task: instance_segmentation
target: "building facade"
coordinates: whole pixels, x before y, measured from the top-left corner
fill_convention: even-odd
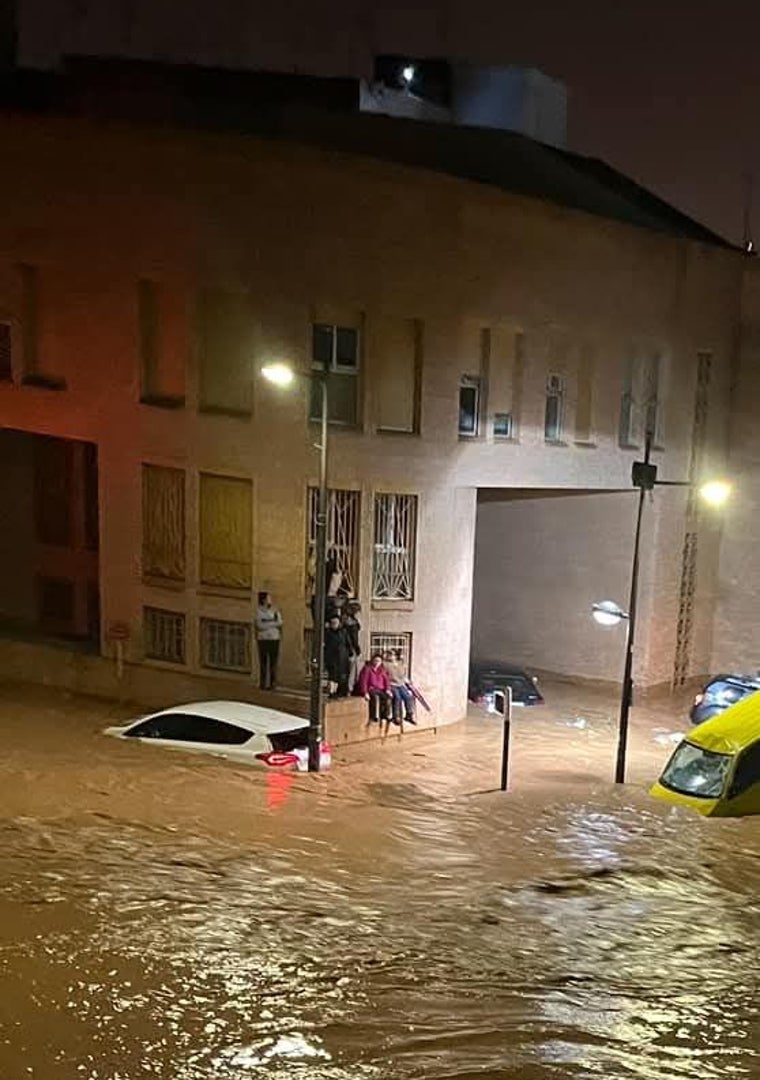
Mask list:
[[[0,117],[5,161],[0,181],[0,285],[0,488],[3,506],[0,616],[8,634],[77,640],[107,658],[120,651],[128,669],[151,670],[170,697],[194,675],[212,697],[217,678],[256,678],[250,627],[257,590],[271,591],[285,618],[281,682],[304,686],[311,620],[316,427],[308,373],[326,370],[331,402],[329,548],[340,585],[361,601],[364,648],[395,644],[409,652],[414,676],[443,720],[463,714],[471,643],[474,557],[478,528],[475,647],[570,675],[617,679],[621,642],[590,643],[585,604],[598,569],[600,591],[626,590],[625,509],[584,511],[544,498],[540,515],[516,519],[514,498],[626,492],[647,422],[655,427],[660,475],[684,478],[724,463],[744,259],[727,245],[637,226],[440,172],[285,139],[9,112]],[[647,509],[638,674],[642,684],[665,684],[709,670],[712,661],[719,532],[678,489],[667,489]],[[260,367],[273,358],[293,364],[304,376],[295,390],[280,393],[259,378]],[[582,568],[557,572],[557,549],[588,513]]]

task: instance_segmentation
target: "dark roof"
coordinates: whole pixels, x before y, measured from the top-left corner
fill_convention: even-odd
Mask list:
[[[359,86],[356,80],[255,72],[242,72],[117,60],[79,59],[54,75],[19,70],[0,76],[0,109],[58,115],[84,115],[185,128],[260,135],[434,171],[623,223],[698,242],[736,250],[732,244],[600,160],[558,149],[514,132],[419,121],[359,112]]]

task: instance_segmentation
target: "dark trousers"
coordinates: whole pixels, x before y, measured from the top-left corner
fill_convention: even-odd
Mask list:
[[[279,640],[258,640],[260,689],[273,689],[277,680],[277,667],[280,644]]]
[[[390,719],[390,712],[389,708],[390,702],[387,694],[382,691],[376,690],[370,690],[368,706],[369,712],[369,722],[376,722]]]

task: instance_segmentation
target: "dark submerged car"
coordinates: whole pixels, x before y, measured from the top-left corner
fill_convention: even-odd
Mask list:
[[[512,690],[513,705],[527,706],[543,704],[544,699],[538,688],[537,679],[529,674],[521,667],[501,662],[487,661],[475,661],[470,664],[469,699],[477,703],[485,703],[494,692],[510,686]]]
[[[696,696],[690,714],[691,723],[697,725],[720,714],[732,705],[750,696],[760,690],[760,675],[720,674],[712,678]]]

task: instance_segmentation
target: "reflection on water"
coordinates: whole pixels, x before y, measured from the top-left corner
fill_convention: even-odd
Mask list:
[[[43,824],[28,818],[6,823],[0,835],[4,853],[0,882],[0,1075],[120,1080],[159,1076],[171,1080],[353,1080],[357,1078],[623,1078],[676,1080],[755,1076],[760,1072],[760,1038],[755,1000],[760,863],[752,847],[736,849],[737,828],[750,844],[750,823],[718,825],[612,802],[606,809],[576,804],[503,812],[504,802],[473,798],[431,800],[410,785],[370,787],[364,809],[324,797],[292,811],[290,779],[266,780],[266,804],[274,814],[293,813],[280,842],[234,843],[104,818]]]

